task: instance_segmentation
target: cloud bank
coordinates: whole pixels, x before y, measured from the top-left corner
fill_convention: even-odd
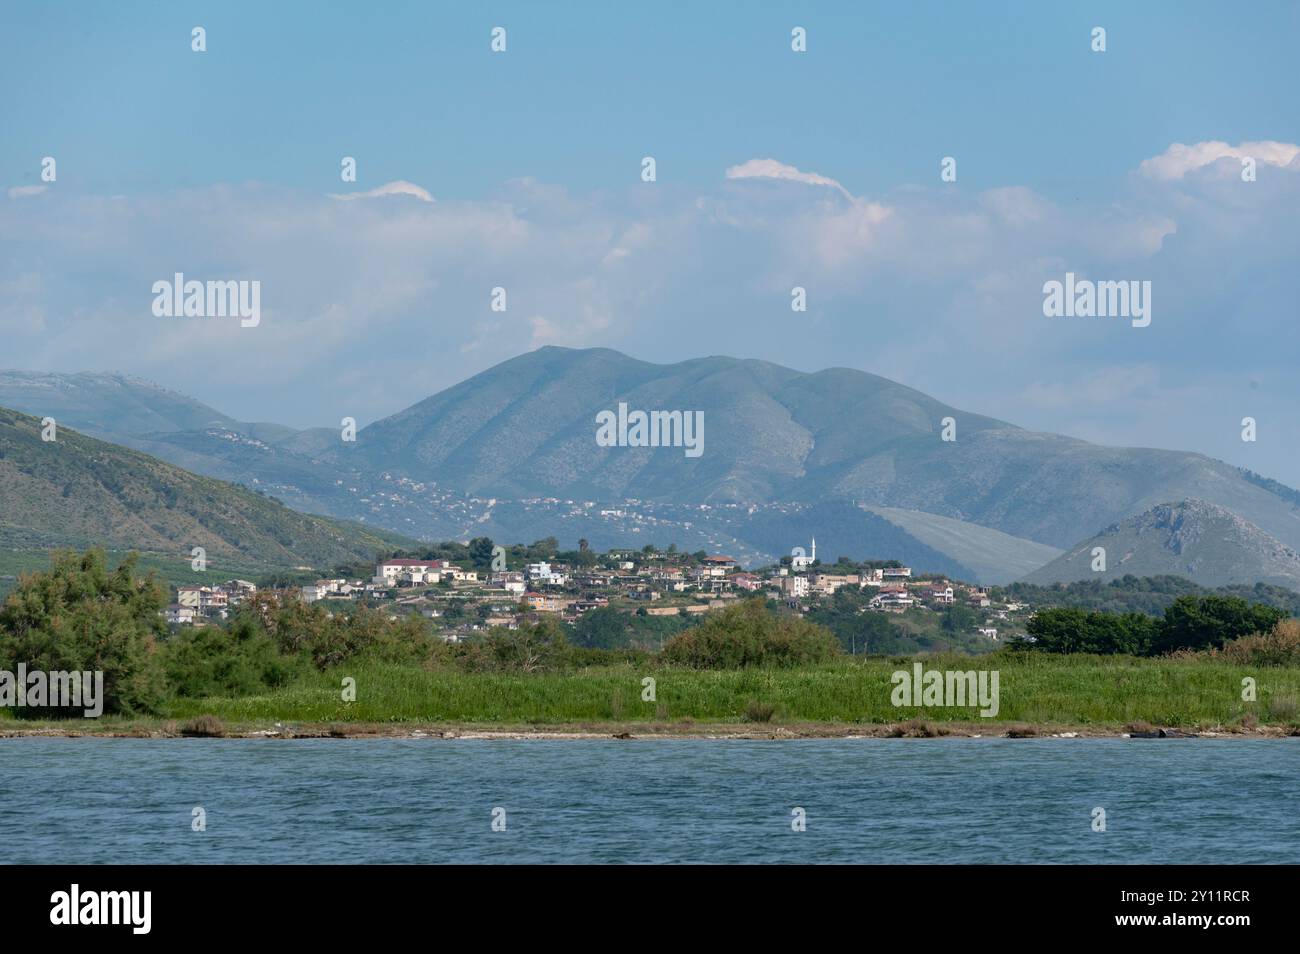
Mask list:
[[[1299,432],[1293,418],[1300,390],[1293,368],[1300,283],[1300,148],[1292,144],[1206,143],[1171,148],[1139,164],[1092,202],[1013,185],[979,191],[936,181],[872,196],[853,196],[836,180],[768,157],[720,169],[716,188],[692,191],[667,182],[643,183],[623,192],[576,193],[534,180],[515,180],[477,201],[433,201],[426,189],[401,181],[338,198],[252,183],[129,196],[97,196],[55,188],[0,200],[0,335],[3,366],[41,370],[121,370],[151,378],[243,418],[307,425],[384,416],[508,357],[541,345],[606,346],[663,363],[712,353],[756,357],[807,369],[853,366],[901,381],[969,410],[1102,441],[1197,449],[1300,485]],[[178,271],[195,280],[261,280],[262,323],[255,329],[216,319],[162,319],[152,316],[150,287]],[[1152,281],[1153,324],[1044,318],[1042,285],[1069,272],[1094,281]],[[1212,173],[1213,165],[1246,150],[1261,160],[1257,182]],[[1260,440],[1245,446],[1238,435],[1244,415],[1260,420]],[[790,310],[795,285],[806,289],[807,312]],[[506,311],[492,310],[493,288],[506,289]]]

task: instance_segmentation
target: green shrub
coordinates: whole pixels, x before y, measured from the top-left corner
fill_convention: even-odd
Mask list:
[[[1219,648],[1234,640],[1254,634],[1268,632],[1288,617],[1285,611],[1261,604],[1253,604],[1236,597],[1210,596],[1187,596],[1177,599],[1166,610],[1158,625],[1153,647],[1153,652],[1160,653],[1181,649],[1198,649]]]
[[[296,658],[281,656],[275,643],[251,617],[239,617],[226,629],[210,626],[196,628],[174,636],[162,649],[162,659],[169,686],[176,695],[190,697],[251,695],[267,689],[286,685],[303,666]]]
[[[1258,633],[1266,633],[1287,617],[1285,611],[1236,597],[1188,595],[1176,599],[1157,620],[1140,613],[1119,613],[1060,607],[1041,610],[1027,624],[1028,639],[1012,641],[1014,648],[1060,653],[1125,654],[1147,656],[1218,649],[1233,641]]]
[[[452,659],[462,668],[474,672],[540,672],[568,668],[573,656],[562,625],[551,617],[544,617],[536,623],[521,625],[518,629],[494,628],[484,635],[456,645]]]
[[[166,634],[166,626],[160,614],[168,594],[152,573],[145,579],[135,579],[136,556],[132,555],[113,571],[108,571],[103,550],[91,550],[83,554],[61,551],[53,554],[51,570],[23,577],[0,611],[0,669],[14,671],[19,663],[25,663],[29,671],[103,671],[103,712],[133,714],[156,711],[166,692],[157,649],[158,640]],[[15,712],[24,717],[55,717],[69,714],[67,709],[22,709]]]
[[[1117,614],[1072,608],[1052,608],[1039,611],[1027,624],[1027,632],[1034,640],[1015,641],[1015,647],[1057,653],[1123,654],[1142,655],[1148,653],[1156,634],[1156,623],[1152,618],[1140,613]]]
[[[305,657],[318,669],[323,670],[355,657],[362,657],[391,662],[426,662],[446,652],[446,644],[434,634],[426,621],[410,614],[393,621],[384,611],[361,606],[352,612],[330,615],[323,607],[292,598],[278,599],[268,594],[260,594],[242,607],[236,619],[263,629],[283,655]]]
[[[749,667],[792,667],[827,662],[840,651],[833,633],[823,627],[794,617],[780,616],[769,613],[761,599],[751,599],[708,616],[700,625],[672,637],[664,646],[662,657],[668,663],[698,669],[737,669]]]

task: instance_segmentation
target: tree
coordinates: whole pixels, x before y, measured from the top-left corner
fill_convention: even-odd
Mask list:
[[[169,685],[176,694],[189,697],[249,695],[286,684],[295,671],[295,660],[280,656],[274,641],[253,616],[241,615],[227,628],[207,626],[190,629],[169,640],[162,648],[162,658]]]
[[[1177,599],[1168,607],[1157,625],[1153,649],[1159,653],[1183,649],[1222,648],[1227,642],[1250,635],[1269,632],[1288,615],[1285,611],[1260,604],[1251,604],[1239,597],[1207,596],[1184,596]]]
[[[864,611],[862,595],[845,586],[837,590],[831,599],[807,614],[807,620],[827,627],[836,636],[842,648],[854,654],[891,652],[900,648],[901,631],[883,613]]]
[[[553,558],[559,549],[558,540],[552,536],[536,541],[527,547],[524,553],[525,562],[545,561]]]
[[[1115,614],[1069,608],[1053,608],[1038,612],[1027,624],[1027,631],[1034,641],[1017,642],[1017,646],[1051,653],[1078,653],[1146,655],[1150,653],[1156,625],[1154,619],[1139,613]]]
[[[840,651],[835,638],[826,628],[796,617],[772,615],[760,597],[709,615],[700,625],[678,634],[664,643],[663,656],[667,662],[696,669],[735,669],[756,666],[789,667],[827,662]]]
[[[972,632],[980,621],[980,616],[971,608],[959,603],[955,603],[948,606],[942,613],[941,627],[944,632],[950,634],[963,634]]]
[[[135,577],[137,558],[133,553],[112,572],[107,569],[105,552],[96,548],[83,554],[65,551],[54,554],[51,570],[24,577],[0,610],[0,669],[15,671],[18,663],[24,663],[30,672],[102,672],[104,712],[131,714],[155,711],[164,697],[164,682],[156,647],[167,631],[161,613],[166,601],[166,590],[152,573],[140,580]],[[22,710],[23,714],[46,717],[69,714],[65,709]]]
[[[540,619],[534,624],[521,626],[517,630],[494,628],[480,640],[466,647],[465,662],[468,668],[489,671],[533,672],[563,667],[571,650],[562,624],[548,615]]]
[[[468,547],[468,556],[474,568],[483,571],[490,570],[494,548],[494,544],[490,537],[477,537],[470,540]]]
[[[574,641],[576,645],[587,648],[613,649],[625,647],[628,642],[628,616],[611,607],[599,607],[588,611],[579,618],[574,628]]]

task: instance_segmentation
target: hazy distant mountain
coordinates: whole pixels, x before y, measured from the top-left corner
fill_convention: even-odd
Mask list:
[[[305,431],[238,422],[178,395],[115,376],[50,375],[47,382],[0,373],[0,399],[37,416],[61,393],[68,421],[94,419],[106,429],[96,433],[199,472],[256,486],[302,510],[358,520],[419,537],[462,538],[480,533],[527,542],[535,534],[621,545],[639,540],[697,548],[725,548],[758,559],[786,554],[815,532],[837,548],[826,556],[896,557],[883,546],[912,552],[920,568],[953,573],[955,567],[984,583],[1012,580],[1097,531],[1169,500],[1202,499],[1226,508],[1294,549],[1300,549],[1300,492],[1194,452],[1099,446],[965,412],[874,374],[840,368],[808,374],[765,362],[713,356],[660,366],[608,350],[546,347],[506,361],[360,430],[356,443],[343,443],[332,427]],[[703,411],[703,455],[688,457],[682,447],[601,447],[596,440],[596,415],[623,402],[632,410]],[[863,515],[813,528],[834,502]],[[806,522],[787,544],[772,534],[792,514]],[[93,412],[75,407],[75,395],[97,402]],[[946,417],[955,425],[955,441],[942,439]],[[142,423],[153,430],[121,433]]]
[[[1204,586],[1267,583],[1300,589],[1300,553],[1227,509],[1202,500],[1186,500],[1179,503],[1162,504],[1112,526],[1071,549],[1057,559],[1025,577],[1025,582],[1040,584],[1094,579],[1104,582],[1130,574],[1141,577],[1169,574],[1182,576]],[[1093,571],[1094,547],[1104,548],[1106,571]]]
[[[193,399],[144,380],[120,374],[0,371],[0,405],[41,418],[51,416],[62,426],[141,451],[199,474],[258,487],[310,512],[335,514],[339,483],[353,476],[313,457],[329,440],[338,441],[339,431],[323,429],[296,430],[280,424],[241,422]]]
[[[411,544],[396,534],[300,513],[246,489],[190,473],[135,451],[82,435],[61,425],[53,442],[42,441],[40,420],[0,407],[0,548],[20,550],[99,545],[109,549],[133,549],[188,559],[192,547],[203,546],[215,569],[224,559],[244,565],[275,567],[307,566],[327,569],[346,562],[370,559],[380,551]]]
[[[1224,505],[1292,546],[1300,547],[1300,508],[1282,495],[1245,478],[1236,468],[1196,453],[1138,448],[1109,448],[1058,435],[1026,431],[1013,425],[957,409],[881,377],[843,368],[805,374],[761,361],[716,357],[659,366],[604,349],[576,350],[548,347],[514,358],[363,429],[356,444],[327,450],[325,458],[365,469],[381,469],[481,496],[614,500],[627,498],[690,503],[848,500],[945,516],[1060,548],[1163,501],[1196,497]],[[678,448],[600,447],[595,440],[596,414],[623,401],[632,409],[703,410],[706,445],[702,457],[689,458]],[[955,421],[956,440],[942,440],[944,417]]]
[[[0,405],[40,417],[50,416],[60,423],[87,433],[109,433],[128,435],[199,429],[211,426],[231,426],[237,423],[227,416],[193,399],[140,379],[118,374],[88,373],[67,374],[0,370]]]

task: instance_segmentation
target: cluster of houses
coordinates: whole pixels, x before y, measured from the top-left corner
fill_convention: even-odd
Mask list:
[[[991,602],[988,588],[955,583],[941,578],[912,579],[912,569],[907,567],[883,567],[850,574],[820,573],[815,571],[804,573],[778,571],[766,584],[777,591],[774,595],[792,604],[813,597],[828,597],[845,587],[873,590],[868,605],[873,609],[885,612],[901,613],[914,606],[922,605],[940,609],[960,602],[977,609],[990,608]],[[750,587],[752,581],[746,580],[743,585]]]
[[[931,577],[915,578],[909,567],[889,566],[844,573],[843,567],[822,568],[816,562],[814,540],[810,557],[801,552],[783,563],[758,572],[744,571],[733,558],[723,555],[691,556],[640,551],[613,551],[577,567],[544,561],[528,563],[521,569],[480,571],[443,559],[390,558],[378,562],[370,580],[322,579],[296,589],[303,602],[365,600],[390,607],[390,613],[418,613],[437,622],[449,640],[491,627],[516,628],[534,614],[554,614],[572,623],[591,610],[609,607],[650,616],[702,614],[752,594],[765,595],[800,610],[845,588],[870,591],[868,609],[899,614],[919,605],[938,610],[960,603],[979,610],[990,610],[989,589]],[[169,622],[188,625],[227,617],[229,610],[258,591],[252,583],[235,580],[214,586],[182,586],[166,614]],[[978,631],[989,639],[998,639],[997,627],[987,624]],[[985,614],[1005,618],[1010,605]]]
[[[215,585],[185,585],[177,588],[177,601],[166,607],[163,614],[168,623],[190,625],[206,620],[223,620],[227,618],[230,610],[256,594],[258,588],[254,583],[243,580],[232,580]]]

